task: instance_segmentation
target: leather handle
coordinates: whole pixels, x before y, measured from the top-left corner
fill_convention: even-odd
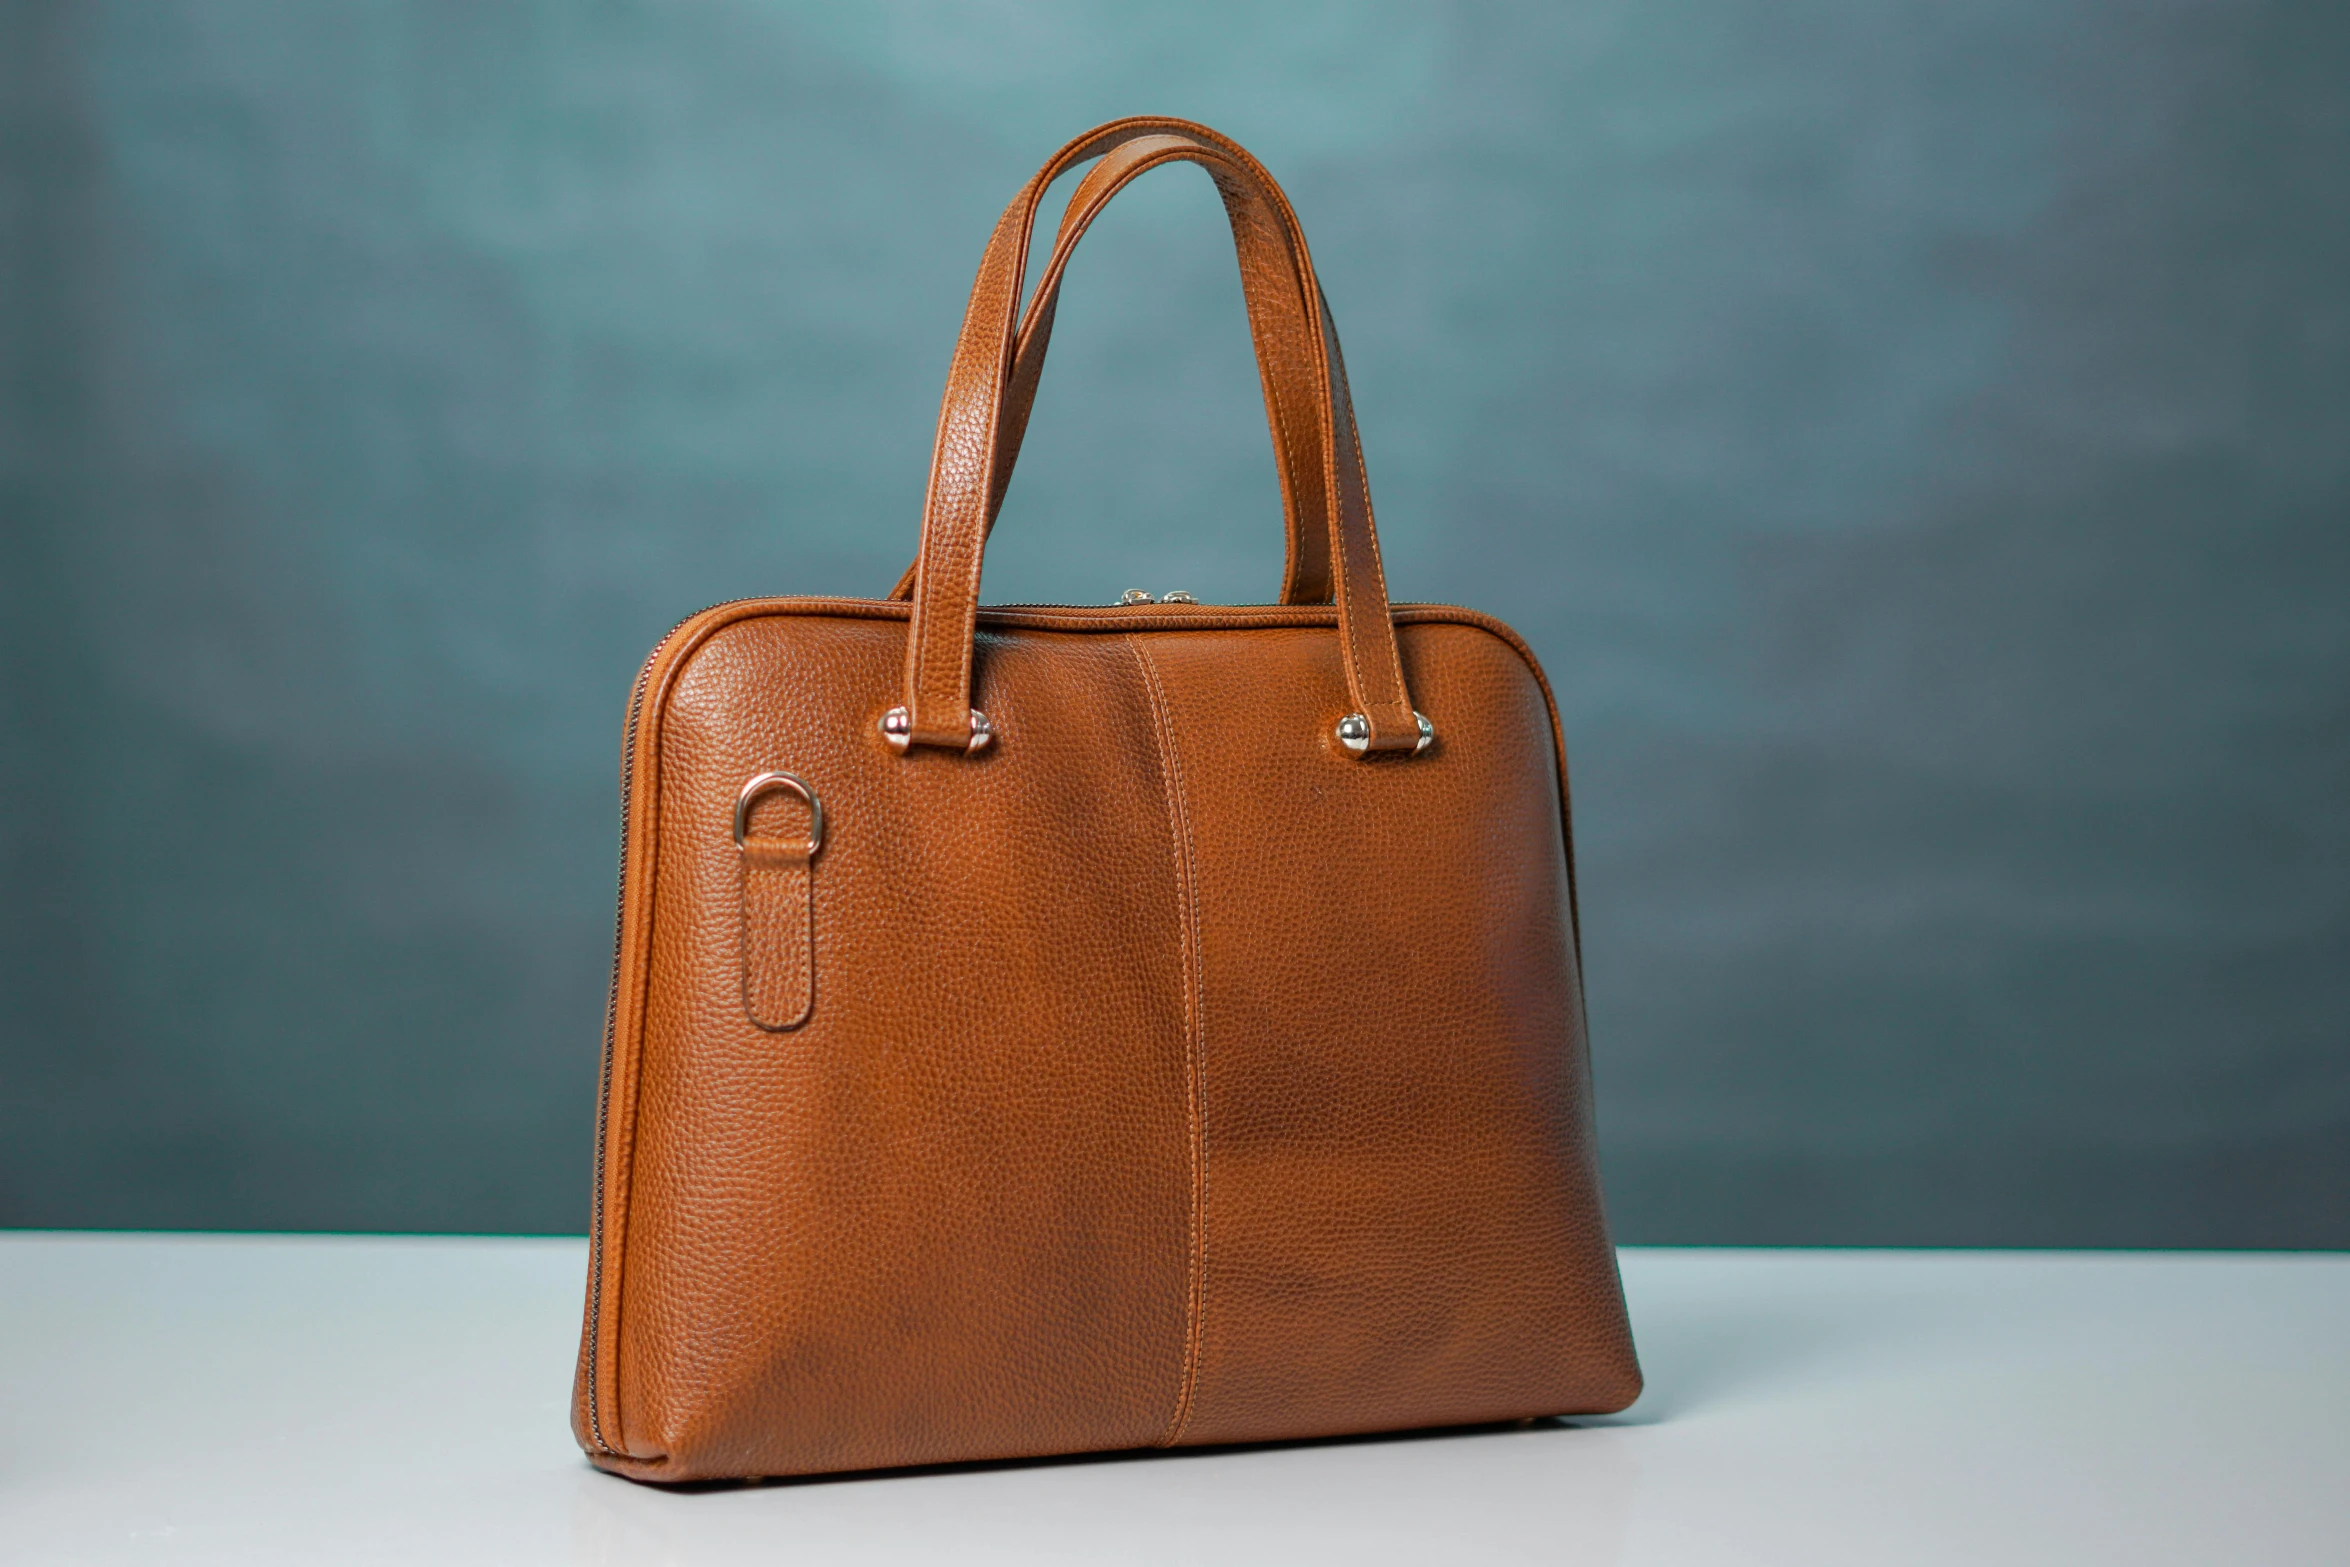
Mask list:
[[[1282,604],[1326,604],[1332,599],[1315,370],[1306,356],[1307,320],[1281,224],[1254,192],[1219,179],[1218,186],[1232,228],[1282,496],[1286,544]],[[1020,324],[998,437],[987,524],[992,533],[1020,449],[1053,329],[1060,285],[1073,249],[1111,196],[1139,171],[1133,164],[1145,137],[1105,154],[1071,195],[1056,233],[1053,251]],[[1186,121],[1151,121],[1170,128],[1153,134],[1194,141],[1239,158],[1248,156],[1238,145]],[[917,569],[911,561],[888,597],[899,602],[911,598]]]
[[[1031,324],[1049,321],[1061,271],[1084,228],[1117,191],[1160,162],[1187,161],[1203,164],[1224,195],[1245,263],[1283,258],[1298,307],[1294,345],[1282,340],[1278,290],[1265,290],[1270,330],[1260,337],[1260,365],[1268,368],[1268,416],[1285,457],[1304,445],[1285,437],[1284,404],[1306,402],[1294,389],[1309,384],[1313,395],[1290,424],[1312,429],[1326,526],[1323,556],[1336,599],[1344,674],[1371,751],[1411,751],[1419,742],[1387,599],[1365,474],[1337,337],[1294,212],[1272,176],[1235,143],[1190,122],[1142,118],[1108,123],[1065,145],[1020,192],[1000,218],[981,261],[942,401],[908,633],[905,736],[911,744],[966,750],[970,741],[972,655],[984,545],[1011,451],[1004,438],[1015,400],[1022,340],[1035,343],[1030,364],[1041,366],[1042,332],[1014,333],[1029,242],[1042,191],[1077,162],[1103,155],[1105,164],[1080,187],[1032,309]],[[1291,587],[1303,577],[1300,521],[1318,508],[1292,504]],[[1289,500],[1306,489],[1291,472]]]

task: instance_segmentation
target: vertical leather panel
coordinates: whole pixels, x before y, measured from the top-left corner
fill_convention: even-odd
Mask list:
[[[1411,688],[1438,728],[1439,746],[1419,758],[1349,758],[1329,737],[1348,696],[1333,632],[1266,630],[1239,640],[1215,633],[1153,636],[1148,649],[1183,758],[1198,881],[1204,1189],[1197,1374],[1182,1442],[1247,1440],[1621,1408],[1640,1386],[1597,1188],[1553,739],[1544,694],[1514,648],[1476,628],[1427,624],[1402,631]]]
[[[1147,699],[1132,655],[1116,637],[982,634],[979,691],[1005,739],[982,756],[888,749],[874,727],[903,679],[904,623],[776,614],[730,625],[690,658],[661,715],[657,868],[617,1375],[637,1475],[671,1479],[819,1471],[1141,1445],[1164,1439],[1184,1374],[1192,1183],[1181,906]],[[819,968],[815,1008],[788,1039],[758,1029],[745,1014],[740,980],[741,884],[730,813],[744,779],[770,768],[799,774],[824,800],[827,833],[808,890]]]
[[[1186,1333],[1183,1376],[1164,1440],[1169,1445],[1179,1442],[1188,1423],[1197,1377],[1205,1234],[1205,1154],[1201,1099],[1203,1065],[1200,1054],[1202,1038],[1199,920],[1194,840],[1189,821],[1190,806],[1181,753],[1167,708],[1163,686],[1147,649],[1147,638],[1128,638],[1149,698],[1167,808],[1171,850],[1179,899],[1190,1070],[1187,1133],[1191,1161],[1190,1266],[1185,1295]]]

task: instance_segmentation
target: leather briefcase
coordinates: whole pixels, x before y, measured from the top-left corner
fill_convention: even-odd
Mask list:
[[[1622,1409],[1641,1387],[1595,1170],[1564,761],[1554,701],[1532,654],[1507,626],[1470,610],[1389,603],[1338,342],[1293,212],[1273,178],[1237,144],[1188,121],[1118,120],[1070,142],[1020,191],[989,239],[950,367],[916,563],[889,599],[753,598],[702,611],[660,641],[637,679],[626,722],[619,929],[603,1059],[589,1282],[573,1426],[595,1465],[646,1481],[742,1478],[1110,1449],[1258,1441]],[[1289,546],[1280,603],[978,607],[982,551],[1018,449],[1070,251],[1105,203],[1138,174],[1172,160],[1205,166],[1230,215],[1280,472]],[[1090,158],[1028,310],[1018,307],[1034,219],[1048,183]]]

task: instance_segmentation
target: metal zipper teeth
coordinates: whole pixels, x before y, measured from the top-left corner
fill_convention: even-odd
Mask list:
[[[1051,610],[1093,610],[1106,609],[1127,612],[1145,611],[1165,607],[1186,610],[1218,611],[1237,609],[1273,609],[1302,607],[1272,603],[1213,603],[1197,600],[1187,603],[1178,600],[1171,605],[1162,600],[1147,604],[1101,603],[1082,604],[1063,602],[1019,602],[984,605],[980,611]]]
[[[637,740],[644,701],[656,663],[679,632],[705,614],[753,600],[745,598],[710,605],[678,621],[658,640],[642,664],[632,689],[624,736],[620,800],[619,875],[615,898],[613,958],[608,994],[599,1085],[590,1243],[590,1305],[588,1315],[588,1396],[591,1436],[604,1453],[620,1456],[602,1433],[600,1413],[600,1351],[607,1145],[616,1044],[621,956],[625,937],[625,901]]]

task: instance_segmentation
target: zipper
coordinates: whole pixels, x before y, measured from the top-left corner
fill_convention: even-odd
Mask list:
[[[600,1414],[600,1350],[607,1144],[615,1057],[621,956],[625,937],[625,903],[637,740],[645,695],[659,658],[681,630],[711,611],[750,601],[740,598],[704,607],[676,622],[655,644],[644,660],[632,689],[625,728],[620,787],[619,877],[616,890],[612,971],[608,989],[598,1101],[590,1241],[590,1290],[587,1387],[591,1437],[606,1454],[622,1456],[603,1435]]]
[[[989,611],[1134,609],[1178,605],[1209,609],[1270,609],[1325,606],[1288,606],[1275,603],[1207,603],[1179,590],[1173,590],[1167,595],[1153,599],[1146,595],[1140,598],[1125,598],[1107,603],[1083,603],[1040,601],[1025,601],[983,605],[980,612],[984,614]],[[1137,594],[1143,590],[1128,590]]]

